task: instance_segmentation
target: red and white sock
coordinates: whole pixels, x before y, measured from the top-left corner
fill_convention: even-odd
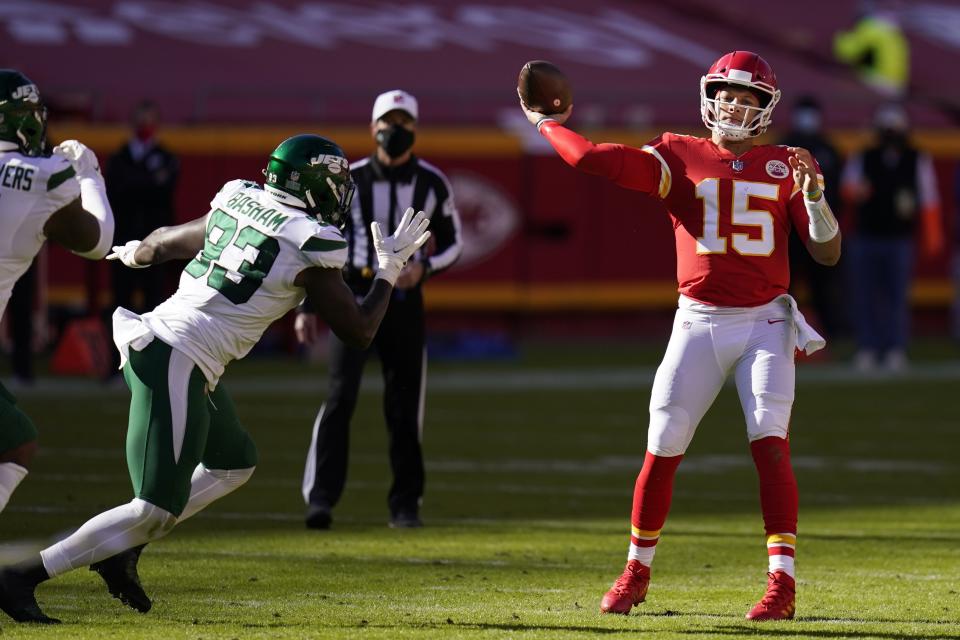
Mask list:
[[[767,536],[768,564],[768,569],[770,573],[781,571],[787,573],[790,577],[795,578],[795,571],[794,564],[796,541],[796,535],[792,533],[779,533]]]
[[[758,472],[760,485],[760,498],[767,540],[769,572],[783,571],[795,579],[794,566],[798,512],[798,490],[790,459],[789,440],[772,436],[751,442],[751,452]]]
[[[647,452],[642,468],[635,485],[631,523],[631,534],[628,560],[636,560],[649,567],[652,563],[656,547],[671,504],[674,476],[683,456],[663,457]]]

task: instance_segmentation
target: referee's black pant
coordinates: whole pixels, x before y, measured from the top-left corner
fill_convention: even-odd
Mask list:
[[[331,334],[330,340],[329,385],[328,396],[314,423],[312,440],[304,473],[303,494],[307,504],[333,507],[341,497],[346,482],[349,441],[349,424],[355,409],[364,366],[371,351],[376,351],[381,362],[384,382],[383,408],[389,437],[389,456],[394,479],[388,495],[388,505],[392,514],[402,511],[417,512],[424,488],[425,475],[421,444],[421,434],[425,385],[425,328],[423,302],[420,287],[404,291],[395,291],[373,344],[366,350],[351,348]]]

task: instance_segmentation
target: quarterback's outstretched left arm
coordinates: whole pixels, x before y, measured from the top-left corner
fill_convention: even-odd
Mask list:
[[[206,234],[206,216],[181,225],[158,228],[141,241],[133,240],[121,246],[114,246],[113,251],[106,259],[119,260],[128,267],[141,268],[175,259],[191,259],[203,248]]]

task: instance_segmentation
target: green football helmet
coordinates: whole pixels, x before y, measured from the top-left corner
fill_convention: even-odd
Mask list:
[[[41,101],[37,86],[20,72],[12,69],[0,69],[0,140],[16,143],[20,153],[29,156],[38,156],[44,152],[47,115],[47,110]]]
[[[284,140],[273,152],[263,173],[265,177],[265,190],[278,201],[293,207],[301,209],[327,223],[342,228],[349,214],[355,187],[350,175],[349,164],[342,149],[331,141],[318,135],[302,134]]]

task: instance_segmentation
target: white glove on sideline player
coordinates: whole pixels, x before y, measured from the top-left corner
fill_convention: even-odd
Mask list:
[[[118,260],[123,264],[128,267],[137,269],[149,267],[149,264],[141,264],[136,261],[134,257],[135,252],[141,243],[141,240],[130,240],[125,245],[113,246],[112,253],[106,256],[106,260]]]
[[[408,208],[405,212],[393,235],[384,238],[377,222],[371,223],[371,229],[373,242],[378,258],[378,271],[376,277],[383,279],[394,285],[400,272],[408,259],[429,239],[431,232],[427,231],[430,222],[422,210],[414,216],[414,208]]]
[[[69,160],[79,178],[89,177],[102,180],[98,159],[92,150],[77,140],[67,140],[54,147],[53,152],[64,156]]]

